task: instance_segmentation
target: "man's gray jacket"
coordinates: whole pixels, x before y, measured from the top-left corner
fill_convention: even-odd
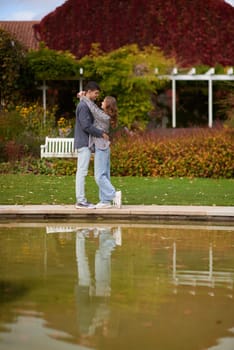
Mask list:
[[[94,118],[94,122],[93,125],[100,130],[102,130],[106,133],[108,134],[109,133],[110,123],[110,116],[106,114],[103,110],[98,107],[94,102],[87,98],[87,97],[83,96],[82,98],[81,96],[81,101],[85,101],[85,102],[89,108]],[[97,148],[103,150],[107,149],[110,145],[110,141],[105,139],[101,137],[98,138],[91,135],[89,135],[89,146],[92,150],[93,149],[93,145],[95,145],[95,149]]]
[[[81,102],[77,105],[76,112],[75,134],[74,137],[74,148],[77,149],[84,147],[88,147],[89,145],[89,135],[91,135],[97,137],[102,137],[103,135],[103,130],[98,129],[93,125],[94,119],[94,118],[87,105],[84,101],[79,101]]]

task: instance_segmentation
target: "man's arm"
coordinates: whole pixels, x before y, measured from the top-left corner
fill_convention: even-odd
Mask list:
[[[106,134],[104,130],[101,130],[95,127],[92,122],[92,119],[91,119],[89,107],[84,103],[81,103],[79,107],[79,118],[80,124],[83,130],[87,133],[93,136],[98,137],[102,137],[106,139],[109,139],[108,135]]]
[[[102,122],[109,122],[110,118],[110,116],[106,114],[103,110],[98,107],[95,103],[85,96],[82,96],[81,99],[83,101],[87,104],[91,112],[96,120]]]

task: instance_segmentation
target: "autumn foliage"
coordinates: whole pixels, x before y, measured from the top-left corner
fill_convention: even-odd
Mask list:
[[[59,50],[68,50],[80,58],[89,53],[92,43],[100,43],[101,49],[108,52],[125,45],[135,43],[142,47],[151,44],[160,48],[166,55],[176,58],[178,63],[185,66],[203,64],[211,66],[218,64],[225,66],[233,65],[234,49],[234,8],[221,0],[134,0],[107,0],[103,1],[93,0],[88,1],[74,0],[67,0],[64,4],[48,15],[35,28],[37,37],[46,43],[49,48]]]
[[[165,177],[191,177],[214,178],[232,178],[234,175],[234,149],[232,135],[228,133],[225,129],[203,129],[195,128],[193,129],[162,130],[156,130],[150,133],[137,134],[123,138],[115,140],[112,149],[111,163],[113,176],[142,176]]]
[[[188,128],[186,129],[158,129],[151,132],[138,133],[130,135],[115,136],[114,140],[111,146],[111,176],[135,176],[158,177],[180,177],[203,178],[234,178],[234,156],[233,133],[222,128],[213,129],[203,128]],[[77,159],[31,159],[23,158],[22,163],[14,164],[12,169],[11,163],[2,163],[0,169],[0,173],[6,173],[13,172],[56,175],[75,175],[77,166]],[[93,162],[91,162],[90,169],[90,175],[93,175]]]

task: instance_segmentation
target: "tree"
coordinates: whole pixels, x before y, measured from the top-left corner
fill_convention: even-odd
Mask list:
[[[53,80],[74,79],[79,77],[79,66],[78,62],[74,56],[70,52],[66,51],[57,51],[47,48],[42,42],[38,51],[30,51],[27,56],[29,69],[34,73],[36,80]]]
[[[16,101],[20,93],[19,89],[20,85],[20,80],[21,72],[25,69],[26,59],[25,61],[26,50],[14,37],[7,32],[0,29],[0,83],[1,103],[7,105],[8,105],[12,102]]]
[[[119,123],[131,128],[135,125],[140,129],[144,129],[149,120],[149,112],[154,108],[151,100],[153,92],[155,95],[158,89],[162,89],[168,83],[164,80],[159,80],[155,75],[155,67],[159,67],[160,71],[165,73],[171,70],[175,62],[171,59],[167,59],[158,48],[151,46],[146,47],[140,51],[137,45],[128,45],[108,53],[101,52],[100,48],[94,44],[90,54],[82,58],[79,62],[84,69],[86,79],[95,79],[100,83],[103,95],[113,95],[117,97],[119,110]]]
[[[175,0],[107,0],[103,1],[95,0],[90,0],[84,4],[82,0],[67,0],[64,4],[48,15],[35,27],[37,34],[51,49],[71,51],[76,57],[80,58],[89,53],[93,43],[98,43],[103,51],[108,52],[129,44],[137,44],[141,49],[145,46],[152,45],[159,47],[167,56],[174,57],[182,66],[204,64],[211,66],[218,64],[225,66],[233,65],[234,47],[234,20],[234,8],[223,1],[213,0]]]

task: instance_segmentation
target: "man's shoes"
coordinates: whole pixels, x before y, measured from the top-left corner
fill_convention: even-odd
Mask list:
[[[101,209],[112,208],[112,207],[111,203],[104,203],[100,202],[94,207],[97,209]]]
[[[77,204],[76,202],[75,208],[78,209],[94,209],[95,207],[95,205],[89,202],[78,202]]]
[[[115,196],[113,200],[113,204],[116,208],[120,209],[122,205],[122,192],[120,191],[116,191]]]

